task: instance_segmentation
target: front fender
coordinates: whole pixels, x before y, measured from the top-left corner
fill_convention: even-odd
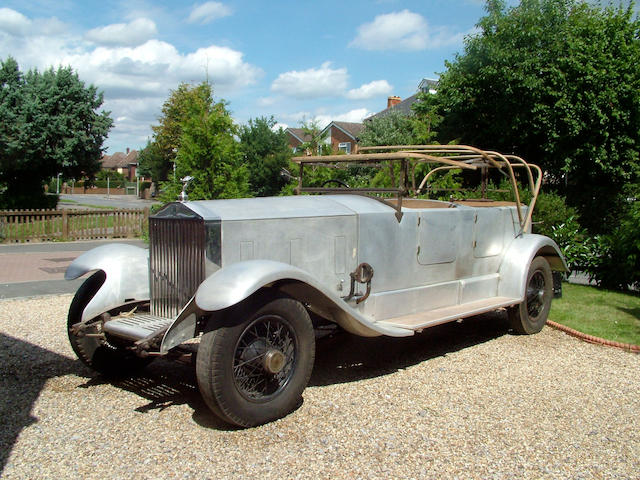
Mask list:
[[[556,243],[548,237],[535,234],[524,234],[514,239],[503,258],[499,271],[500,277],[499,296],[518,298],[524,301],[527,277],[530,264],[534,257],[539,256],[545,257],[553,270],[567,272],[569,270],[561,252]]]
[[[339,297],[323,285],[316,281],[314,277],[303,270],[288,264],[269,260],[251,260],[232,264],[219,270],[205,280],[198,289],[194,297],[197,307],[201,310],[207,312],[219,311],[237,304],[247,298],[260,289],[276,282],[294,282],[308,287],[332,310],[336,310],[339,314],[334,316],[339,323],[356,334],[372,336],[378,335],[403,336],[411,335],[413,332],[390,326],[382,326],[366,316]],[[305,297],[310,296],[302,293],[301,301],[305,301]]]
[[[77,278],[91,271],[98,270],[104,271],[106,275],[105,282],[85,308],[82,315],[82,322],[87,321],[104,312],[129,302],[146,300],[150,299],[149,284],[148,250],[131,245],[114,243],[101,246],[84,253],[78,257],[70,264],[65,273],[65,279],[70,280]]]

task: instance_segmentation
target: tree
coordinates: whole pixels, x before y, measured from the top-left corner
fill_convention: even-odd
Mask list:
[[[437,98],[443,119],[439,139],[445,143],[456,138],[462,142],[517,154],[544,167],[548,181],[580,211],[582,219],[592,232],[611,230],[625,202],[625,185],[637,185],[640,180],[639,146],[640,112],[640,24],[631,7],[601,7],[576,0],[522,0],[518,6],[507,9],[501,0],[488,0],[487,15],[477,24],[481,33],[467,38],[464,52],[446,65],[447,69],[440,77]]]
[[[160,199],[167,201],[175,200],[182,189],[181,178],[189,175],[194,179],[188,191],[191,200],[202,199],[234,198],[247,196],[249,192],[247,169],[242,162],[242,154],[239,143],[234,138],[238,131],[223,101],[213,102],[211,85],[203,83],[189,90],[190,94],[186,95],[182,104],[184,117],[178,126],[181,134],[178,140],[179,148],[175,159],[176,165],[176,179],[171,178],[162,185],[164,192]]]
[[[378,116],[366,121],[363,129],[360,134],[360,146],[407,145],[417,144],[417,139],[414,133],[415,119],[411,116],[404,115],[398,112],[392,111],[383,116]]]
[[[428,92],[423,92],[418,95],[418,100],[411,107],[413,114],[413,130],[416,143],[421,144],[435,144],[438,136],[437,130],[443,119],[439,112],[440,109],[436,94]]]
[[[62,173],[64,177],[71,178],[93,177],[100,169],[100,158],[103,152],[102,145],[113,123],[108,112],[96,112],[103,102],[103,95],[92,85],[86,87],[71,67],[50,68],[41,73],[34,69],[22,75],[15,59],[10,57],[0,64],[0,184],[4,190],[0,194],[0,208],[39,208],[49,206],[42,189],[48,179]]]
[[[325,155],[331,153],[331,146],[326,144],[325,141],[328,136],[329,132],[322,129],[316,120],[302,120],[300,123],[305,138],[309,138],[309,140],[303,143],[298,147],[301,152],[307,151],[312,155]]]
[[[158,118],[159,124],[151,127],[154,133],[153,139],[145,148],[140,159],[140,166],[143,173],[150,174],[153,181],[158,182],[167,180],[172,172],[177,153],[181,146],[181,140],[183,132],[183,125],[188,115],[189,105],[196,99],[201,102],[211,104],[213,103],[212,89],[208,83],[204,82],[196,86],[185,83],[181,83],[176,90],[171,91],[169,98],[164,102],[162,109],[162,115]]]
[[[291,150],[288,145],[286,132],[281,128],[272,130],[276,123],[274,118],[259,117],[254,120],[250,119],[247,125],[241,127],[239,135],[245,163],[249,173],[249,183],[253,194],[257,196],[268,196],[277,195],[288,182],[286,178],[282,176],[282,169],[287,167],[291,154]]]
[[[148,140],[147,145],[139,152],[138,161],[138,173],[143,177],[149,177],[154,180],[163,179],[167,179],[168,175],[168,171],[171,165],[163,154],[158,144],[154,141]]]

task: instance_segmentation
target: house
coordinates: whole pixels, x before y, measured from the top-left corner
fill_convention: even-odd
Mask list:
[[[419,92],[424,93],[436,94],[438,89],[438,80],[433,79],[423,78],[418,87]]]
[[[332,121],[321,131],[320,135],[324,144],[331,146],[331,150],[336,153],[341,151],[347,153],[357,153],[357,145],[359,141],[358,135],[364,127],[362,123]],[[294,153],[299,152],[299,148],[301,144],[311,141],[311,136],[305,133],[302,128],[287,128],[286,131],[289,137],[289,146],[293,149]]]
[[[327,134],[325,141],[326,144],[331,145],[331,150],[334,152],[357,153],[358,149],[359,135],[364,127],[362,123],[345,122],[337,121],[333,121],[323,129],[323,134]]]
[[[412,114],[411,106],[419,100],[418,97],[421,93],[428,93],[433,94],[437,93],[438,80],[423,78],[419,84],[416,93],[412,95],[404,100],[397,96],[390,96],[387,100],[387,108],[365,119],[365,122],[379,117],[383,117],[392,112],[396,112],[402,115],[408,116]]]
[[[138,151],[127,148],[125,152],[117,152],[112,155],[103,155],[101,162],[103,170],[112,170],[117,172],[123,174],[128,181],[135,181],[138,164]]]
[[[302,143],[308,142],[311,140],[311,136],[305,133],[302,128],[286,128],[285,132],[287,133],[288,137],[288,144],[292,149],[295,154]]]

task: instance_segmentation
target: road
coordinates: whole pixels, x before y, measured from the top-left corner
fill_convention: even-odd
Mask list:
[[[145,200],[137,198],[135,195],[115,195],[79,194],[61,194],[58,208],[65,209],[84,208],[88,205],[90,206],[124,208],[140,208],[149,207],[154,204],[159,204],[158,200]]]
[[[110,240],[71,242],[60,243],[56,242],[0,245],[0,299],[23,297],[51,294],[74,293],[85,278],[70,281],[64,280],[64,273],[69,264],[78,256],[84,252],[101,245],[114,242],[131,244],[142,247],[147,247],[141,240],[132,239],[128,240]]]

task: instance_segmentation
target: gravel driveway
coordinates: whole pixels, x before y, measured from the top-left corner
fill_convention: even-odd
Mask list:
[[[230,429],[210,414],[199,396],[193,371],[185,365],[156,361],[138,378],[111,384],[77,362],[66,339],[65,324],[70,295],[0,301],[0,477],[7,478],[370,478],[640,478],[640,356],[582,342],[546,327],[538,336],[515,336],[507,333],[500,318],[494,315],[437,327],[409,339],[365,339],[344,335],[319,340],[315,370],[300,409],[280,421],[248,430]]]

